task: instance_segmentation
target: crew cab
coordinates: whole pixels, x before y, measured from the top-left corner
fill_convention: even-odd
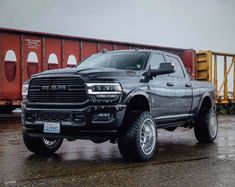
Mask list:
[[[199,142],[206,143],[211,143],[216,139],[218,128],[218,124],[215,109],[215,89],[214,85],[208,82],[198,81],[194,80],[189,77],[181,60],[177,55],[161,51],[149,50],[123,50],[110,52],[104,51],[93,55],[81,62],[77,67],[62,69],[45,71],[35,75],[23,85],[22,90],[23,99],[22,104],[22,111],[23,137],[26,147],[31,151],[37,154],[49,154],[53,153],[59,149],[64,139],[71,141],[78,139],[86,139],[91,140],[95,143],[101,143],[109,140],[112,143],[117,143],[121,154],[126,160],[146,161],[151,159],[157,147],[157,129],[162,128],[172,131],[178,127],[183,127],[194,128],[196,138]]]

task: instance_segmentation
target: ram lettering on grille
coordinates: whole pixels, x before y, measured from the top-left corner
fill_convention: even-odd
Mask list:
[[[29,91],[28,98],[29,102],[34,103],[81,103],[86,101],[87,99],[87,95],[85,87],[84,82],[81,78],[70,78],[66,77],[60,78],[56,78],[52,77],[54,78],[36,78],[31,80],[29,86]]]

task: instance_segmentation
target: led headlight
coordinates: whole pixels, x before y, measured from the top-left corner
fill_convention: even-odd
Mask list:
[[[26,98],[28,94],[29,83],[28,85],[28,83],[24,83],[22,87],[22,95],[23,99],[27,99]]]
[[[86,85],[88,90],[88,94],[93,95],[118,95],[122,94],[122,88],[120,84],[118,83],[87,83]]]

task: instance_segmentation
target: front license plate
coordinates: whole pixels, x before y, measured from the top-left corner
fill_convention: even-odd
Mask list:
[[[60,133],[60,123],[54,122],[45,122],[44,124],[44,128],[43,132],[46,133],[56,133],[56,134]]]

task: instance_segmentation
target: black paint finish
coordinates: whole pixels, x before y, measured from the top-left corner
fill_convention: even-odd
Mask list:
[[[160,51],[144,50],[147,54],[148,58],[146,58],[145,63],[142,69],[138,71],[130,70],[120,70],[108,68],[96,69],[95,68],[78,70],[78,68],[70,68],[46,71],[39,74],[34,75],[29,82],[33,79],[60,77],[79,77],[86,83],[95,83],[100,82],[105,83],[116,82],[120,83],[124,91],[118,101],[113,102],[100,102],[92,100],[88,97],[87,101],[83,103],[31,103],[26,100],[22,102],[23,115],[22,119],[25,129],[37,136],[43,136],[42,130],[44,122],[35,120],[34,122],[27,121],[27,114],[36,114],[41,112],[62,113],[78,114],[84,117],[85,121],[83,125],[77,125],[72,122],[65,123],[61,121],[62,131],[65,129],[67,130],[56,136],[67,138],[71,135],[76,138],[92,139],[92,136],[97,136],[101,133],[104,136],[117,132],[120,126],[124,125],[123,121],[127,107],[134,97],[139,96],[147,101],[149,106],[150,112],[155,119],[158,127],[165,128],[171,126],[178,126],[194,120],[197,116],[199,110],[204,98],[209,98],[213,107],[214,107],[215,97],[215,89],[212,83],[207,82],[192,80],[190,78],[187,74],[182,62],[178,56]],[[180,68],[185,77],[178,77],[173,74],[167,74],[154,77],[147,77],[142,74],[149,70],[149,64],[152,54],[159,54],[164,56],[165,62],[169,62],[166,57],[172,57],[178,60],[182,67]],[[95,123],[93,119],[93,115],[100,112],[109,112],[110,110],[114,118],[111,122],[107,121]],[[128,53],[132,52],[128,49]],[[132,51],[136,53],[136,49]]]

